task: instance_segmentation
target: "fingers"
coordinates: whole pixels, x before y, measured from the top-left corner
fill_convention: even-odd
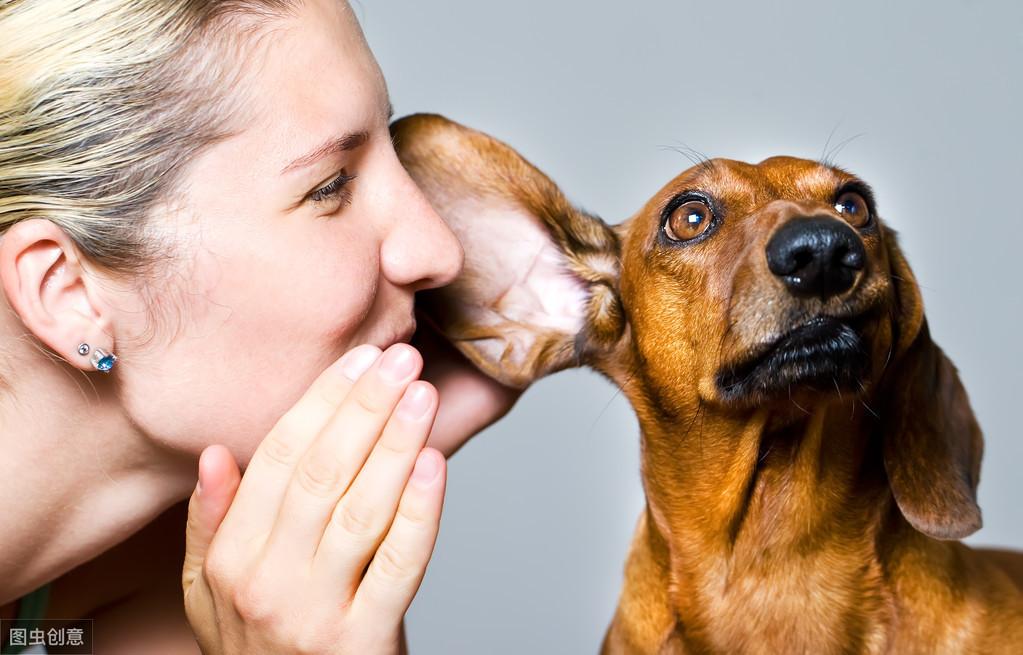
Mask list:
[[[261,534],[269,534],[286,488],[291,479],[298,461],[350,391],[357,379],[379,358],[381,351],[376,346],[365,344],[352,349],[321,373],[302,397],[277,423],[259,445],[247,468],[235,501],[225,520],[225,526],[245,540]]]
[[[186,549],[182,574],[182,585],[186,596],[196,577],[201,571],[211,541],[234,499],[241,476],[235,460],[228,449],[221,445],[214,445],[205,449],[199,459],[199,481],[189,503],[186,531]]]
[[[341,405],[300,459],[288,484],[277,517],[267,541],[266,556],[272,562],[311,561],[335,506],[363,465],[409,383],[418,375],[422,367],[422,360],[418,352],[408,344],[395,344],[356,382]]]
[[[433,550],[438,532],[446,480],[446,463],[442,453],[432,448],[425,448],[420,453],[413,473],[401,497],[397,514],[387,534],[372,560],[352,602],[353,618],[357,621],[376,616],[403,616],[420,585]]]
[[[400,498],[419,455],[427,441],[437,408],[437,390],[425,381],[415,381],[409,385],[395,411],[388,421],[379,440],[357,476],[334,509],[315,555],[314,568],[317,576],[328,580],[350,600],[366,566],[394,518]]]
[[[225,646],[231,639],[257,647],[258,652],[284,652],[282,646],[301,642],[303,652],[324,652],[323,643],[335,644],[343,636],[363,652],[359,644],[395,645],[403,615],[420,584],[435,543],[444,491],[445,461],[435,449],[423,449],[437,412],[438,392],[430,383],[416,380],[424,364],[417,350],[407,344],[396,344],[381,356],[376,347],[365,357],[348,354],[325,371],[257,449],[243,477],[226,447],[209,447],[200,458],[200,483],[190,502],[186,560],[182,575],[186,614],[205,652],[235,652]],[[328,635],[328,641],[309,641],[305,628]],[[336,543],[326,540],[327,524],[346,528],[336,530]],[[363,586],[360,617],[355,618],[355,602]],[[333,573],[324,576],[317,567],[322,546],[324,569]]]

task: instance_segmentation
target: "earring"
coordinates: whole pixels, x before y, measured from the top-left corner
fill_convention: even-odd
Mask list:
[[[99,348],[95,348],[90,359],[91,364],[98,370],[105,373],[110,371],[118,359],[116,355],[106,352]],[[79,352],[83,355],[87,353],[89,348],[87,344],[82,344],[79,348]]]

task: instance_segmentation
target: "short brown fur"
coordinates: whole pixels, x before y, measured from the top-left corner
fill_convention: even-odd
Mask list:
[[[423,299],[437,323],[465,354],[496,378],[519,387],[565,366],[589,365],[620,386],[639,416],[645,506],[630,547],[620,602],[603,644],[602,653],[1023,653],[1023,558],[1016,552],[973,550],[956,541],[981,527],[976,495],[982,449],[982,436],[954,367],[931,340],[918,287],[890,229],[879,220],[858,232],[868,259],[851,290],[833,298],[794,298],[768,269],[762,252],[773,234],[794,217],[814,215],[844,220],[835,207],[835,194],[857,178],[844,170],[813,161],[777,156],[755,165],[720,159],[693,166],[666,185],[636,215],[613,228],[570,205],[554,184],[506,145],[437,116],[412,116],[394,126],[402,162],[467,245],[488,228],[452,198],[472,197],[474,207],[498,205],[537,220],[587,293],[578,330],[534,329],[524,347],[519,303],[503,306],[470,269],[460,282]],[[851,388],[836,381],[834,390],[797,382],[781,393],[760,390],[732,398],[723,386],[721,374],[749,359],[786,331],[818,315],[852,321],[863,340],[867,372]],[[696,190],[711,198],[721,218],[713,233],[701,241],[682,245],[664,237],[662,211],[680,194]]]

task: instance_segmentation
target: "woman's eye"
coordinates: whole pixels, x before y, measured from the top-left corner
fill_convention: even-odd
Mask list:
[[[705,202],[698,200],[693,200],[684,203],[674,209],[665,224],[664,229],[667,236],[675,241],[686,241],[700,236],[709,229],[713,221],[713,216],[710,209]]]
[[[852,191],[848,191],[841,194],[835,202],[835,208],[851,226],[861,228],[867,225],[870,220],[870,213],[865,199],[858,193]]]
[[[356,175],[349,175],[343,168],[338,175],[328,183],[318,188],[308,195],[308,199],[317,203],[321,203],[333,199],[340,198],[345,205],[351,200],[351,194],[347,186],[350,182],[356,178]]]

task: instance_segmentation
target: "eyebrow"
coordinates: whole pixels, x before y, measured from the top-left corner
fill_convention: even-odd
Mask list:
[[[350,151],[362,145],[368,140],[369,136],[367,132],[348,133],[338,138],[333,138],[309,153],[295,160],[289,164],[281,171],[282,175],[296,169],[308,166],[328,155],[339,152]]]
[[[331,139],[307,154],[291,162],[281,171],[282,175],[296,169],[308,166],[331,154],[353,150],[363,145],[369,138],[368,132],[364,131],[347,133],[340,137]],[[388,99],[386,106],[387,123],[392,119],[394,113],[393,106]]]

